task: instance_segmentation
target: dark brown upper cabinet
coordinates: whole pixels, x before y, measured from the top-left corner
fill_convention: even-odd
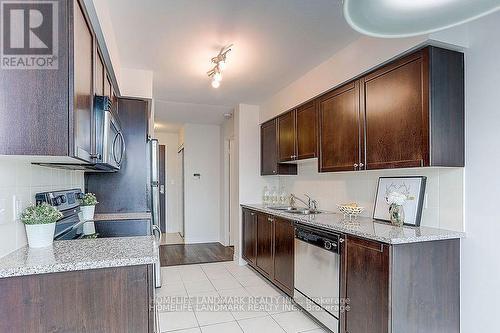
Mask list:
[[[359,81],[354,81],[332,91],[319,98],[319,144],[320,148],[319,161],[319,172],[345,171],[356,170],[363,166],[361,161],[362,143],[362,125],[360,109],[359,92],[360,92]]]
[[[273,119],[261,125],[261,175],[284,175],[297,174],[297,166],[292,164],[286,164],[278,163],[278,119]]]
[[[74,133],[75,156],[85,161],[92,162],[92,139],[93,109],[94,75],[93,71],[94,53],[94,40],[92,31],[80,3],[75,3],[74,18],[73,27],[74,25],[74,61],[73,65],[74,83],[74,103],[73,107],[74,125],[73,129]]]
[[[317,153],[318,149],[317,145],[318,131],[318,114],[315,101],[311,101],[299,107],[296,111],[296,145],[297,149],[296,154],[298,160],[313,158],[317,157]]]
[[[434,166],[455,167],[464,166],[464,66],[462,53],[435,47],[427,47],[416,52],[387,64],[360,78],[333,90],[319,97],[319,145],[320,149],[319,172]]]
[[[104,63],[102,57],[100,53],[96,47],[96,56],[95,77],[95,94],[98,95],[103,96],[104,94],[104,78],[105,68]]]
[[[0,155],[11,155],[51,156],[50,162],[89,164],[93,162],[92,155],[95,151],[93,136],[93,95],[102,93],[99,73],[107,70],[97,50],[97,41],[82,0],[58,0],[57,20],[59,27],[58,39],[53,42],[58,45],[57,67],[50,69],[33,69],[5,70],[0,77],[0,89],[2,97],[0,104]]]
[[[278,117],[278,148],[279,162],[285,162],[292,161],[297,159],[296,134],[296,113],[294,109]]]
[[[435,47],[428,47],[395,61],[361,78],[362,104],[366,118],[366,169],[381,169],[406,167],[447,166],[464,166],[464,65],[462,53]]]
[[[278,142],[279,162],[287,162],[317,157],[317,116],[316,103],[313,101],[303,105],[296,109],[289,111],[278,117]]]

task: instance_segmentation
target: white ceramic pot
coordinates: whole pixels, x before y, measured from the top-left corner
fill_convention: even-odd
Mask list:
[[[80,206],[80,209],[82,213],[83,220],[86,221],[90,221],[94,219],[94,217],[95,205],[91,206]]]
[[[39,248],[46,247],[52,245],[54,237],[56,222],[48,224],[43,224],[25,225],[29,247],[32,248]]]

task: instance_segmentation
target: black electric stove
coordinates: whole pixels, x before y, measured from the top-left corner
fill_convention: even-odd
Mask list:
[[[63,240],[78,239],[84,237],[83,228],[83,221],[81,221],[78,215],[80,212],[80,206],[79,201],[83,196],[81,189],[69,189],[71,190],[66,190],[38,193],[35,195],[36,205],[45,202],[59,210],[63,215],[56,223],[54,238],[56,240]]]

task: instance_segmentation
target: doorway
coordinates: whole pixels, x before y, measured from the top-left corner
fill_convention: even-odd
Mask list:
[[[233,207],[233,201],[235,197],[235,188],[236,182],[235,175],[236,177],[233,152],[234,146],[234,138],[224,139],[224,164],[223,168],[224,176],[224,186],[223,190],[224,196],[224,213],[223,217],[224,223],[224,238],[223,240],[226,246],[234,246],[235,239],[238,239],[237,230],[234,225],[234,221],[235,213]]]
[[[179,229],[180,235],[183,239],[185,236],[185,216],[184,212],[185,208],[185,182],[184,177],[185,173],[184,160],[184,147],[180,147],[178,152],[179,158],[178,158],[180,177],[180,193],[179,197],[180,201],[179,218],[180,227]]]
[[[166,176],[166,145],[159,145],[159,183],[160,215],[160,228],[162,233],[164,234],[167,232],[166,209],[167,209],[166,204],[166,180],[165,182]]]

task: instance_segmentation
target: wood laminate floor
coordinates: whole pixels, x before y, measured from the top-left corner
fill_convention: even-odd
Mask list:
[[[162,267],[178,265],[195,264],[218,262],[227,261],[232,261],[234,256],[234,249],[231,245],[227,247],[217,242],[215,243],[187,244],[165,245],[160,245],[160,263]]]

